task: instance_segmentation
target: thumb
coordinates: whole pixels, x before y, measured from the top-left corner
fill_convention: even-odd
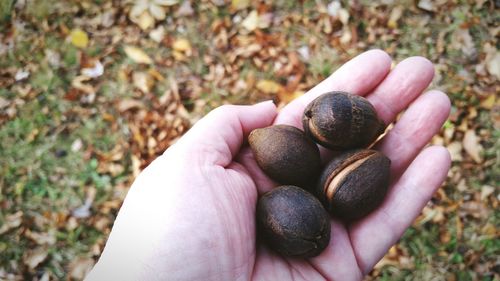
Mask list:
[[[209,163],[223,166],[227,166],[238,153],[248,134],[255,129],[271,125],[277,114],[276,107],[272,101],[266,101],[251,106],[231,105],[223,105],[213,110],[203,118],[201,119],[181,138],[176,146],[180,149],[185,149],[189,148],[193,157],[195,152],[198,158]],[[200,152],[202,157],[200,158]]]

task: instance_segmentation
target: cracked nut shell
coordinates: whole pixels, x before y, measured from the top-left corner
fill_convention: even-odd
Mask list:
[[[332,159],[322,172],[317,188],[318,196],[330,213],[344,220],[353,220],[358,219],[366,215],[376,208],[382,203],[388,188],[390,179],[390,159],[378,151],[365,149],[365,150],[358,149],[345,152]]]
[[[385,129],[385,124],[379,119],[375,110],[368,100],[362,97],[344,92],[335,91],[321,95],[310,103],[304,111],[303,120],[303,124],[304,130],[308,136],[321,145],[334,150],[343,150],[357,148],[364,148],[374,142]]]
[[[269,127],[256,129],[251,132],[248,139],[255,158],[260,168],[270,177],[281,184],[287,184],[299,186],[303,188],[311,188],[314,184],[321,170],[321,162],[318,146],[300,130],[295,127],[286,125],[275,125]]]
[[[272,249],[285,256],[304,258],[313,257],[318,255],[328,246],[330,239],[330,219],[328,214],[318,199],[308,192],[296,186],[280,186],[263,195],[259,200],[257,206],[257,220],[258,234],[267,244]]]

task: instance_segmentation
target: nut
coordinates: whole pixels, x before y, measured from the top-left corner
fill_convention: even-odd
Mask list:
[[[362,97],[355,95],[343,92],[334,91],[320,96],[314,100],[306,107],[303,117],[303,126],[306,134],[318,143],[328,148],[336,150],[341,150],[357,148],[364,148],[374,142],[380,134],[384,132],[385,128],[385,124],[379,119],[374,108],[369,101]]]
[[[324,203],[327,210],[332,214],[345,220],[354,220],[363,217],[376,208],[382,203],[388,188],[390,177],[390,159],[378,151],[372,150],[362,150],[358,149],[342,153],[333,159],[331,161],[322,172],[317,188],[318,196]]]
[[[281,184],[289,184],[299,186],[303,188],[309,188],[314,185],[321,169],[320,155],[317,145],[300,130],[292,126],[284,125],[277,125],[253,130],[249,136],[249,143],[259,167],[270,177]]]
[[[280,186],[265,194],[259,200],[257,206],[257,219],[258,235],[267,243],[269,247],[281,254],[287,256],[304,258],[317,256],[328,246],[330,238],[330,221],[329,216],[318,199],[308,192],[296,186]]]

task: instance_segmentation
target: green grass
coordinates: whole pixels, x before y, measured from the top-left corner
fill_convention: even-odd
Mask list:
[[[189,38],[194,53],[184,61],[174,61],[169,43],[157,43],[148,38],[148,31],[142,31],[119,13],[113,27],[128,32],[119,44],[109,46],[115,31],[105,36],[106,28],[89,21],[109,8],[111,1],[27,1],[25,9],[13,11],[14,0],[1,0],[0,5],[0,32],[10,31],[10,21],[15,20],[24,27],[16,30],[12,45],[0,59],[0,79],[14,74],[19,69],[29,69],[30,75],[25,81],[7,82],[1,81],[0,98],[19,101],[14,116],[0,124],[0,228],[10,215],[22,210],[22,225],[0,235],[0,269],[32,280],[38,273],[49,272],[54,279],[67,279],[69,262],[79,257],[98,257],[92,251],[94,245],[101,249],[118,207],[103,207],[110,202],[121,202],[117,192],[118,186],[128,185],[131,178],[131,153],[138,153],[127,146],[133,143],[126,114],[118,112],[115,105],[125,98],[139,99],[151,107],[150,96],[136,90],[131,78],[133,72],[155,68],[166,80],[156,83],[151,94],[157,97],[164,95],[171,87],[169,79],[177,79],[181,90],[189,93],[181,98],[187,109],[191,111],[199,98],[207,105],[194,114],[203,114],[224,103],[244,104],[276,97],[259,93],[253,88],[236,93],[219,82],[204,80],[211,69],[204,60],[208,58],[215,64],[232,67],[233,73],[226,73],[224,79],[235,73],[244,81],[252,75],[256,80],[269,79],[285,85],[287,77],[277,77],[274,68],[275,60],[267,60],[260,69],[251,58],[238,58],[236,63],[230,64],[228,53],[238,46],[232,41],[238,34],[238,27],[227,27],[231,37],[228,51],[211,48],[215,37],[210,28],[215,21],[232,21],[234,16],[227,7],[216,7],[204,2],[193,4],[196,15],[189,17],[175,17],[163,22],[169,42],[177,38]],[[479,108],[480,96],[472,93],[475,87],[490,87],[476,75],[475,64],[481,63],[484,42],[494,42],[490,30],[500,16],[489,9],[489,3],[479,7],[466,1],[445,4],[446,8],[432,14],[415,9],[413,1],[395,2],[391,4],[363,0],[360,15],[351,9],[350,24],[358,31],[358,41],[365,44],[339,47],[333,43],[340,34],[325,35],[316,23],[318,19],[328,17],[317,9],[318,1],[305,1],[302,5],[292,1],[275,1],[271,10],[278,19],[289,16],[309,18],[311,24],[304,27],[301,23],[273,26],[263,32],[283,36],[284,46],[277,46],[285,55],[315,40],[316,46],[310,49],[310,59],[304,62],[306,68],[302,87],[309,87],[328,76],[346,60],[366,49],[376,48],[389,49],[396,63],[411,55],[421,55],[448,67],[437,87],[448,92],[459,120],[446,122],[445,128],[454,129],[464,122],[480,134],[486,166],[454,163],[468,187],[466,191],[458,191],[452,178],[442,187],[449,201],[434,199],[433,204],[450,209],[441,223],[427,222],[412,226],[401,239],[398,248],[409,260],[405,265],[383,267],[372,280],[498,280],[492,267],[500,253],[500,239],[482,233],[486,225],[500,229],[500,211],[493,208],[495,193],[481,203],[492,212],[488,218],[473,218],[451,204],[476,199],[484,185],[495,187],[500,185],[500,130],[493,128],[491,111]],[[105,75],[89,82],[98,91],[94,103],[81,103],[79,98],[73,101],[64,99],[74,78],[80,74],[80,58],[84,54],[90,57],[99,57],[105,65]],[[24,235],[28,230],[41,233],[54,232],[56,243],[48,246],[48,257],[33,271],[23,265],[23,255],[38,245]],[[479,56],[472,62],[466,58],[452,35],[466,24]],[[123,44],[130,44],[141,48],[157,62],[152,65],[138,65],[127,58],[122,49]],[[91,45],[82,50],[68,43],[66,31],[80,26],[90,35]],[[83,204],[89,191],[95,189],[96,193],[89,218],[71,219],[71,211]],[[396,32],[387,28],[384,19],[395,4],[406,8],[398,23],[401,29]],[[122,144],[123,159],[110,160],[103,156]],[[60,55],[60,64],[57,68],[47,62],[47,49]],[[444,52],[439,53],[436,47],[440,32],[444,34]],[[123,168],[115,173],[107,172],[103,167],[117,163]],[[469,121],[467,115],[471,106],[478,108],[478,117]],[[193,84],[202,88],[200,96],[188,96]],[[489,266],[485,274],[475,272],[474,263]],[[98,230],[95,221],[104,218],[110,221],[104,228]],[[472,81],[461,80],[458,74],[465,71],[472,75]],[[444,230],[451,236],[449,242],[440,242]],[[372,44],[367,39],[370,32],[375,32],[376,41]],[[78,139],[84,146],[74,151],[72,146]],[[244,18],[253,7],[238,13]],[[453,140],[458,141],[463,132],[456,132]],[[134,41],[128,34],[137,35],[141,40]],[[479,261],[472,262],[472,255],[479,255]],[[462,230],[457,229],[457,217],[462,224]],[[113,116],[113,121],[103,118],[105,114]],[[341,1],[345,9],[352,2]],[[118,13],[128,10],[121,4]],[[107,56],[100,56],[114,47]],[[321,1],[325,6],[332,1]]]

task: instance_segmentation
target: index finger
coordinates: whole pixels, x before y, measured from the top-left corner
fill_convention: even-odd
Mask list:
[[[309,103],[321,94],[335,90],[340,91],[344,91],[360,95],[365,95],[375,88],[378,84],[382,82],[390,70],[391,64],[391,59],[389,55],[381,50],[370,50],[359,55],[346,63],[326,79],[310,90],[307,93],[293,101],[282,109],[275,120],[274,124],[285,124],[297,127],[302,129],[302,124],[301,120],[304,109]]]

